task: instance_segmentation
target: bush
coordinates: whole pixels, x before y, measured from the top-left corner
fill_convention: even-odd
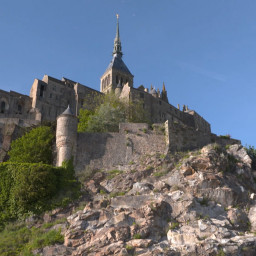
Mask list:
[[[23,218],[30,214],[38,214],[43,212],[68,203],[74,198],[79,197],[80,187],[74,178],[74,170],[73,172],[69,163],[66,167],[55,167],[39,163],[32,164],[30,163],[8,163],[0,163],[0,225],[3,226],[7,221],[19,218]]]
[[[11,149],[8,153],[10,157],[9,162],[29,163],[37,163],[41,162],[47,164],[52,164],[52,144],[54,137],[53,131],[50,127],[46,126],[41,126],[36,128],[35,128],[30,131],[21,137],[17,139],[11,143]]]

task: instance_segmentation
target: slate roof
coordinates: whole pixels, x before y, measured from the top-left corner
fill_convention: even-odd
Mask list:
[[[114,55],[110,63],[105,72],[106,72],[111,69],[113,69],[121,71],[128,74],[132,75],[131,73],[125,64],[122,59],[118,54],[114,54]]]
[[[71,110],[69,104],[67,108],[62,114],[69,115],[73,115],[72,111]]]

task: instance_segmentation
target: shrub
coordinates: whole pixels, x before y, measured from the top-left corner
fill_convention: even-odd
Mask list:
[[[74,179],[74,171],[71,170],[70,164],[67,164],[70,168],[58,167],[59,168],[39,163],[32,164],[30,163],[12,163],[9,162],[0,164],[0,226],[9,220],[26,217],[29,214],[37,214],[54,208],[58,206],[62,206],[70,202],[72,198],[77,198],[80,193],[80,186]]]
[[[41,126],[31,130],[27,133],[21,137],[15,140],[11,144],[11,149],[8,153],[10,157],[9,162],[29,163],[37,163],[41,162],[47,164],[52,164],[52,144],[54,137],[53,131],[50,127],[46,126]]]

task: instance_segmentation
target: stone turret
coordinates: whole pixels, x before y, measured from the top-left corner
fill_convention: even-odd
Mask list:
[[[71,111],[70,107],[68,105],[68,107],[61,115],[57,117],[56,139],[57,155],[57,166],[61,166],[64,160],[70,160],[73,156],[74,160],[76,158],[77,136],[77,118]]]

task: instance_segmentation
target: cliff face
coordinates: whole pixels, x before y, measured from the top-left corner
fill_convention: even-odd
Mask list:
[[[97,172],[84,182],[84,187],[87,191],[87,199],[83,202],[87,205],[81,210],[60,209],[44,216],[44,220],[48,222],[60,218],[67,217],[66,225],[61,226],[65,241],[63,245],[55,245],[34,251],[40,255],[137,255],[255,255],[256,249],[256,217],[256,186],[251,165],[251,160],[242,145],[234,145],[223,148],[214,143],[204,147],[199,151],[166,155],[143,155],[138,161],[122,166],[114,167],[119,170]]]

